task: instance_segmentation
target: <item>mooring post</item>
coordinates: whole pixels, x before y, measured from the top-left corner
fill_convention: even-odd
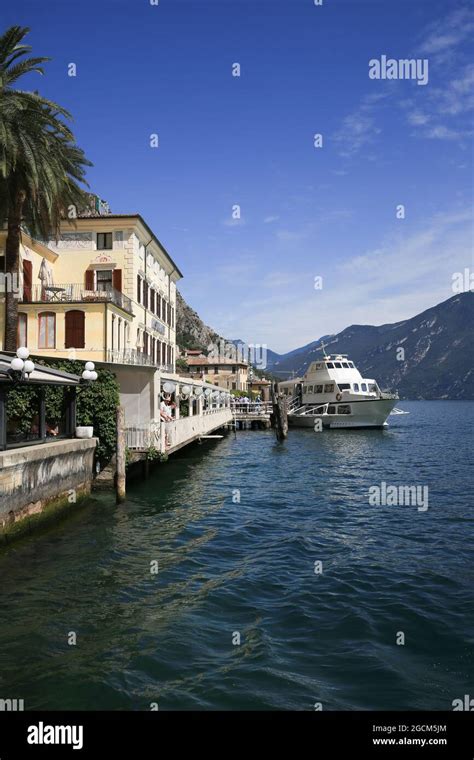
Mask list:
[[[116,458],[116,502],[119,503],[125,500],[126,496],[126,453],[125,430],[124,408],[122,406],[118,406],[116,412],[117,443]]]
[[[274,383],[271,388],[273,409],[273,417],[277,441],[282,441],[287,437],[288,431],[287,408],[286,399],[284,396],[278,393],[278,384]]]

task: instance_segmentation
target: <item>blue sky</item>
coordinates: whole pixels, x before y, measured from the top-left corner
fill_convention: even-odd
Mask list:
[[[28,25],[34,54],[52,57],[45,74],[23,82],[72,110],[77,141],[94,164],[88,175],[91,186],[118,213],[141,212],[185,274],[179,288],[190,305],[219,333],[284,352],[353,323],[380,324],[407,318],[453,295],[452,274],[472,265],[472,227],[469,220],[472,197],[472,122],[474,66],[470,44],[474,31],[473,14],[468,2],[419,0],[325,1],[317,7],[312,0],[161,0],[155,7],[147,0],[3,0],[1,26]],[[393,59],[429,59],[429,82],[423,87],[413,80],[371,80],[368,61],[384,54]],[[323,148],[314,148],[313,134],[323,134]],[[159,135],[159,148],[150,148],[150,134]],[[240,205],[241,220],[232,219],[232,206]],[[77,77],[67,76],[69,63],[76,63]],[[232,64],[240,63],[241,77],[232,77]],[[405,219],[397,219],[396,206],[405,205]],[[322,289],[315,289],[315,277],[322,277]]]

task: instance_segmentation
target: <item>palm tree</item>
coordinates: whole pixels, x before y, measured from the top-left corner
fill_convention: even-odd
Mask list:
[[[22,41],[30,29],[13,26],[0,37],[0,219],[7,223],[7,236],[5,252],[5,333],[4,350],[15,351],[17,347],[18,300],[9,283],[14,283],[19,274],[21,231],[23,226],[33,236],[42,239],[58,237],[62,217],[74,215],[71,209],[80,210],[85,204],[85,192],[80,185],[85,184],[85,166],[92,166],[75,142],[73,134],[62,119],[71,119],[69,112],[55,103],[43,98],[36,92],[27,92],[12,88],[19,78],[31,72],[43,73],[42,65],[48,58],[21,58],[32,49]]]

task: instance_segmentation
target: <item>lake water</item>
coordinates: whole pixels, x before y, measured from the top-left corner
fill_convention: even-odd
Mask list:
[[[0,558],[0,698],[24,698],[26,709],[149,709],[152,702],[161,709],[273,709],[312,710],[317,702],[325,709],[451,709],[452,700],[474,693],[474,610],[472,481],[470,477],[474,402],[399,402],[410,415],[391,417],[389,430],[329,431],[291,430],[287,442],[277,445],[272,431],[243,431],[188,449],[156,468],[148,480],[130,484],[127,502],[117,508],[109,495],[103,496],[45,533],[12,546]],[[370,505],[369,488],[382,484],[428,486],[428,510],[412,505]],[[71,631],[78,636],[75,647],[67,643]]]

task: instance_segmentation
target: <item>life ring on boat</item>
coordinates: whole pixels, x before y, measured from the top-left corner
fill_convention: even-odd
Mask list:
[[[342,397],[342,395],[339,391],[336,395],[336,399],[337,401],[341,401]]]

